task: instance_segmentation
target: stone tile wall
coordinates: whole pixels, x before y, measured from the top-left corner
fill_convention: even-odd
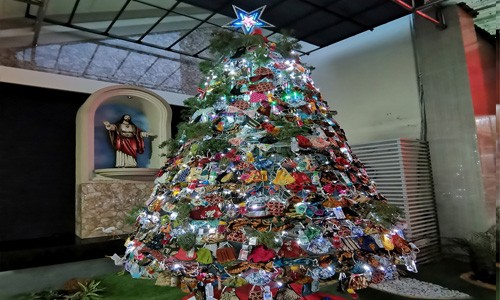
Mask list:
[[[78,190],[76,220],[76,234],[81,238],[90,238],[108,236],[115,236],[125,234],[130,234],[133,230],[133,225],[126,222],[126,220],[132,210],[137,207],[143,205],[150,195],[154,186],[153,182],[143,182],[108,180],[96,180],[90,182],[81,184]]]

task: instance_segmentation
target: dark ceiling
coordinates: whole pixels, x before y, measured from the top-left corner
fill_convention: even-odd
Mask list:
[[[235,18],[233,5],[250,12],[265,5],[265,11],[260,18],[276,27],[263,29],[265,35],[274,37],[284,31],[301,41],[303,54],[309,54],[317,50],[389,22],[414,12],[436,23],[440,22],[426,15],[421,11],[443,2],[443,0],[421,0],[251,0],[110,0],[97,2],[93,0],[51,0],[46,8],[47,12],[43,18],[44,22],[70,27],[79,30],[193,57],[209,59],[207,32],[222,27]],[[40,7],[31,0],[18,0],[28,3],[27,17],[40,18]]]
[[[244,10],[251,11],[259,7],[267,5],[262,18],[276,27],[267,29],[273,31],[290,30],[294,36],[298,39],[320,47],[324,47],[368,30],[372,30],[376,27],[394,20],[411,13],[401,6],[390,0],[270,0],[266,1],[258,0],[234,0],[230,1],[224,0],[183,0],[183,2],[231,17],[234,16],[232,5],[236,5]]]

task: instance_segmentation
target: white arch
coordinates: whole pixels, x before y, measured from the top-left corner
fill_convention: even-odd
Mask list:
[[[167,101],[155,93],[139,87],[128,85],[117,85],[115,86],[107,87],[94,92],[79,109],[77,114],[76,121],[76,182],[77,192],[79,184],[90,181],[95,177],[94,144],[94,125],[95,113],[100,106],[106,103],[118,103],[127,105],[143,112],[151,125],[149,130],[156,134],[156,138],[152,140],[152,145],[151,149],[152,153],[148,168],[160,168],[164,162],[158,145],[164,141],[171,137],[171,122],[172,112],[170,106]]]

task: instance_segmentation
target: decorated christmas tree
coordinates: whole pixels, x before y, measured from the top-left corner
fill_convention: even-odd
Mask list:
[[[398,210],[388,204],[367,174],[363,165],[351,150],[344,132],[334,118],[334,113],[312,81],[310,71],[292,50],[296,43],[287,39],[271,42],[257,32],[249,35],[239,35],[225,31],[214,34],[211,43],[213,53],[221,56],[219,60],[202,64],[201,69],[207,77],[198,89],[198,95],[185,101],[192,117],[178,126],[177,137],[164,144],[170,149],[168,160],[155,181],[154,191],[137,218],[137,231],[126,243],[125,268],[134,277],[152,278],[163,284],[180,286],[186,292],[195,294],[197,299],[298,299],[318,290],[320,282],[339,279],[339,289],[351,292],[366,287],[368,283],[397,278],[396,265],[406,265],[408,270],[415,271],[415,247],[405,240],[401,228],[393,226],[398,222]]]

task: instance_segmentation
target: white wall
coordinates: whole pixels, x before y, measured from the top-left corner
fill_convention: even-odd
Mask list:
[[[312,73],[316,86],[320,88],[324,99],[328,100],[331,108],[338,111],[337,120],[346,133],[351,145],[365,142],[398,138],[411,138],[418,139],[420,135],[420,113],[416,71],[409,17],[405,17],[376,28],[371,32],[366,32],[317,51],[301,60],[317,68]]]
[[[26,6],[26,4],[21,2],[10,0],[2,0],[4,1],[0,1],[0,19],[6,19],[20,17],[24,17]]]
[[[71,91],[91,94],[102,88],[120,84],[94,80],[50,73],[0,66],[0,82],[4,82],[54,89]],[[187,98],[192,96],[173,92],[172,92],[149,89],[160,96],[169,103],[167,104],[183,106],[183,101]]]
[[[79,3],[77,10],[77,14],[88,13],[98,13],[109,12],[115,14],[121,9],[125,1],[97,0],[86,0]],[[26,8],[26,4],[22,2],[11,0],[0,0],[0,19],[6,19],[20,17],[24,17]],[[52,0],[48,3],[46,14],[49,15],[60,14],[65,15],[69,15],[73,8],[75,3],[75,0]],[[135,11],[148,10],[155,9],[150,6],[135,2],[131,2],[127,7],[126,12]],[[174,0],[148,0],[147,2],[151,4],[166,8],[170,8],[175,2]],[[208,12],[200,9],[194,9],[200,15],[203,11],[203,16],[197,16],[201,18],[208,16]],[[182,3],[177,6],[177,10],[188,7],[193,7],[190,5]],[[38,7],[38,6],[32,5],[30,12],[35,15]],[[160,16],[163,12],[159,12]]]

